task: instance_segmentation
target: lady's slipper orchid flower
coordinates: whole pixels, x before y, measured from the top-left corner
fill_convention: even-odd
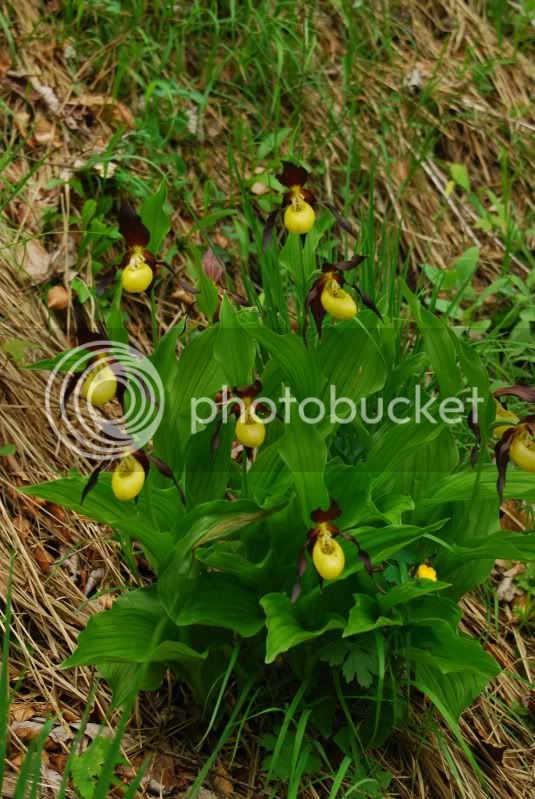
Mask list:
[[[337,579],[343,572],[345,565],[345,553],[336,538],[340,537],[356,546],[358,551],[358,555],[366,570],[370,575],[374,572],[369,555],[361,548],[356,539],[339,529],[332,522],[342,514],[341,509],[336,501],[332,501],[329,508],[325,510],[317,509],[310,516],[315,525],[308,531],[306,544],[301,551],[298,562],[298,577],[292,592],[292,603],[297,600],[301,592],[301,579],[307,568],[306,549],[312,557],[312,561],[321,581]]]
[[[96,485],[100,474],[107,467],[113,466],[111,486],[113,494],[119,501],[129,501],[138,497],[142,489],[151,464],[163,475],[173,481],[182,499],[182,491],[169,466],[152,454],[146,454],[143,450],[137,449],[126,453],[120,457],[100,462],[90,475],[82,492],[81,503]]]
[[[267,409],[262,404],[254,402],[263,388],[261,382],[257,379],[252,384],[241,387],[234,387],[231,394],[220,392],[216,395],[216,403],[221,405],[230,404],[230,413],[236,415],[235,438],[245,449],[247,454],[261,446],[265,439],[266,433],[265,424],[258,412],[263,412]],[[219,445],[219,437],[220,423],[212,439],[212,448],[216,450]],[[232,403],[234,397],[236,402]]]
[[[103,354],[99,354],[95,356],[95,364],[88,375],[84,379],[80,392],[90,405],[97,407],[102,407],[110,401],[115,398],[118,388],[118,382],[117,377],[113,369],[108,363],[107,357]]]
[[[133,499],[138,496],[142,489],[145,481],[145,472],[144,465],[132,454],[127,454],[121,458],[115,467],[112,474],[112,491],[116,498],[122,501],[127,501]]]
[[[494,428],[492,432],[494,438],[498,439],[502,437],[506,431],[513,427],[520,421],[518,416],[513,412],[504,407],[497,399],[495,399],[496,405],[496,411],[495,420],[496,422],[500,421],[506,423]]]
[[[276,179],[288,190],[283,194],[284,224],[288,232],[302,235],[308,233],[313,227],[315,220],[315,207],[322,205],[331,211],[340,227],[353,236],[357,235],[350,223],[341,215],[334,204],[327,202],[319,203],[311,190],[304,187],[308,180],[309,174],[305,168],[288,161],[282,161],[283,169]],[[263,241],[263,246],[265,250],[269,244],[274,227],[281,209],[280,207],[275,209],[269,214],[264,228]]]
[[[355,268],[364,260],[365,256],[355,255],[350,260],[333,264],[324,264],[321,275],[315,281],[306,298],[306,303],[310,308],[315,322],[318,335],[321,335],[322,322],[326,314],[331,315],[334,319],[343,320],[354,318],[358,311],[357,305],[351,294],[343,288],[345,281],[343,272]],[[383,321],[381,314],[369,296],[363,292],[357,287],[353,286],[359,298],[364,305],[371,310]]]
[[[133,294],[141,294],[151,286],[160,267],[164,267],[174,274],[174,269],[166,262],[157,258],[153,253],[146,249],[150,240],[150,232],[134,209],[127,202],[120,202],[117,214],[120,232],[129,249],[123,257],[118,267],[121,271],[121,283],[125,292]],[[102,294],[113,280],[116,269],[110,269],[99,281],[97,285],[97,293]],[[179,282],[184,289],[193,294],[198,293],[195,288],[178,278]]]
[[[497,491],[501,502],[502,500],[510,458],[520,469],[535,474],[535,415],[530,415],[522,419],[506,409],[498,400],[504,396],[514,396],[526,402],[535,403],[535,388],[521,385],[515,385],[510,387],[499,389],[493,392],[494,397],[499,405],[496,412],[496,420],[501,421],[508,421],[512,424],[501,425],[494,429],[494,433],[501,432],[501,436],[495,447],[496,464],[498,472]]]
[[[124,290],[130,293],[143,293],[152,283],[158,262],[155,256],[146,249],[150,240],[150,232],[130,205],[121,201],[118,211],[119,230],[129,248],[128,252],[124,255],[119,268],[122,269],[121,276],[121,282]]]
[[[418,568],[416,573],[416,577],[420,579],[425,579],[433,581],[437,581],[437,574],[434,568],[426,564],[421,564]]]
[[[63,412],[69,399],[79,382],[83,379],[80,393],[89,404],[100,408],[115,398],[122,402],[125,386],[124,371],[122,366],[117,359],[105,351],[105,345],[109,338],[102,329],[98,332],[91,332],[81,306],[74,304],[73,311],[76,328],[76,339],[78,346],[84,346],[87,352],[87,362],[89,366],[89,370],[71,372],[65,385],[65,389],[60,393],[60,403]],[[113,347],[110,340],[110,352]]]

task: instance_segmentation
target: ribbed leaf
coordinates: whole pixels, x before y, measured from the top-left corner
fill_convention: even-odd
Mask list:
[[[176,622],[178,626],[187,626],[196,624],[219,627],[232,630],[244,637],[254,636],[264,625],[264,617],[255,591],[242,585],[231,575],[212,573],[207,573],[200,577],[193,591],[187,598],[178,615]]]
[[[257,319],[249,314],[240,314],[239,319],[240,323],[252,338],[256,340],[268,350],[274,362],[281,368],[288,386],[292,389],[293,395],[300,401],[306,398],[319,396],[323,381],[315,354],[306,348],[301,338],[293,334],[280,335],[265,327],[260,325]]]
[[[386,626],[397,626],[401,625],[401,621],[388,618],[382,615],[376,602],[372,597],[362,594],[354,595],[355,603],[350,611],[348,621],[343,633],[342,637],[346,637],[364,633]]]
[[[424,581],[416,580],[409,582],[400,584],[390,589],[386,594],[378,596],[377,601],[382,614],[386,614],[393,608],[400,604],[404,605],[424,595],[443,590],[448,587],[448,583],[438,581],[434,582],[428,580]]]
[[[304,627],[301,621],[296,607],[285,594],[273,593],[263,597],[260,602],[266,614],[266,621],[268,632],[266,648],[266,663],[272,663],[278,655],[304,642],[316,639],[329,630],[338,629],[344,629],[345,621],[343,617],[337,614],[329,614],[324,624],[317,629],[311,630]]]
[[[327,457],[327,451],[324,439],[315,427],[302,421],[295,413],[291,422],[285,426],[285,431],[280,443],[279,453],[281,458],[286,464],[292,476],[297,494],[300,499],[304,523],[308,525],[310,514],[314,509],[327,507],[329,503],[328,493],[324,481],[324,473]]]

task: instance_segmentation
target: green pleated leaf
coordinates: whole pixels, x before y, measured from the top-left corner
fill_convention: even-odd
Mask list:
[[[302,421],[295,413],[291,422],[285,426],[285,431],[279,445],[280,456],[288,468],[292,476],[297,494],[300,500],[304,522],[308,525],[310,521],[310,513],[317,508],[326,508],[329,503],[329,497],[324,481],[324,474],[327,458],[327,450],[325,442],[317,428]]]
[[[62,664],[64,668],[101,663],[134,663],[179,661],[189,663],[200,662],[207,656],[197,652],[179,641],[160,641],[163,626],[151,613],[137,609],[113,607],[110,611],[105,611],[92,617],[80,635],[75,653]]]
[[[411,525],[392,525],[383,528],[367,527],[358,527],[348,533],[355,537],[362,549],[368,553],[373,564],[377,565],[389,558],[412,543],[429,534],[433,534],[444,526],[446,521],[442,520],[424,527],[419,527]],[[364,567],[353,546],[345,548],[347,564],[342,576],[347,577],[356,572],[361,571]]]
[[[498,559],[522,561],[527,560],[535,560],[535,534],[529,533],[498,532],[483,538],[473,538],[467,546],[462,546],[455,544],[445,553],[441,553],[440,560],[436,561],[443,572],[453,572],[455,568],[464,563],[480,559]]]
[[[217,327],[213,326],[199,334],[192,336],[190,341],[174,364],[170,363],[170,368],[165,370],[165,412],[164,419],[155,436],[155,446],[161,458],[178,474],[182,471],[188,441],[195,431],[194,420],[195,410],[200,421],[199,430],[202,426],[202,420],[207,423],[215,419],[215,411],[212,402],[217,391],[221,389],[225,382],[225,376],[220,364],[214,359],[214,347],[217,335]]]
[[[343,617],[337,614],[326,614],[326,619],[320,628],[311,630],[304,627],[296,607],[285,594],[273,593],[263,597],[259,602],[265,610],[268,633],[266,647],[266,663],[272,663],[277,656],[300,644],[317,638],[329,630],[338,629],[344,629],[345,621]]]
[[[420,425],[413,421],[406,424],[386,426],[382,428],[375,438],[366,460],[366,470],[376,478],[376,487],[388,481],[391,474],[397,475],[399,465],[405,461],[411,453],[416,453],[424,447],[437,439],[445,429],[444,423],[434,424],[422,418]],[[408,464],[407,469],[413,473],[414,469],[413,464]]]
[[[391,626],[399,626],[403,623],[401,621],[388,618],[382,615],[377,603],[372,597],[364,594],[354,594],[355,603],[349,613],[349,618],[342,637],[346,637],[371,631],[382,627]]]
[[[355,403],[384,387],[386,377],[386,368],[379,341],[379,331],[372,329],[367,329],[359,321],[327,328],[324,332],[318,352],[318,360],[321,370],[327,381],[323,396],[332,412],[340,419],[348,416],[350,406],[342,402],[342,398],[346,397]],[[337,398],[338,404],[334,405]]]
[[[257,562],[250,561],[233,546],[223,542],[206,549],[200,548],[195,551],[196,558],[202,565],[210,569],[223,572],[236,578],[241,583],[252,588],[256,588],[268,578],[273,565],[273,553],[271,549],[262,560]]]
[[[484,650],[479,642],[467,636],[455,634],[445,624],[427,628],[419,626],[414,628],[411,634],[411,649],[410,656],[412,661],[431,665],[437,668],[444,674],[460,671],[468,671],[479,675],[487,680],[491,679],[500,673],[500,667],[493,657]]]
[[[456,630],[460,622],[462,616],[462,612],[457,603],[448,598],[434,594],[430,594],[410,603],[407,609],[409,622],[410,624],[435,627],[438,624],[446,624],[452,631]]]
[[[171,227],[171,221],[169,215],[165,209],[167,193],[165,184],[163,181],[156,192],[147,198],[140,209],[140,215],[143,222],[150,232],[150,240],[147,249],[151,252],[157,255],[165,238]]]
[[[232,630],[244,637],[253,637],[264,625],[264,617],[255,591],[239,583],[233,575],[210,573],[201,575],[193,591],[187,598],[176,619],[177,626],[186,626],[196,624],[219,627]]]
[[[184,551],[215,541],[231,537],[241,530],[258,522],[276,510],[274,508],[264,510],[250,500],[237,500],[232,502],[225,500],[221,500],[202,504],[180,520],[176,533],[180,548]]]
[[[226,295],[222,299],[220,311],[220,321],[214,351],[214,356],[221,366],[224,372],[227,384],[231,386],[243,386],[252,383],[256,348],[254,340],[239,323],[239,315]]]
[[[483,466],[480,473],[476,470],[465,471],[442,479],[434,487],[432,493],[419,504],[422,508],[449,502],[465,502],[473,497],[476,490],[478,498],[487,498],[495,502],[497,514],[499,504],[497,499],[496,492],[497,471],[494,465],[489,464]],[[535,501],[535,481],[529,473],[509,468],[504,493],[504,499],[523,499],[529,502]]]
[[[291,475],[279,452],[279,441],[275,441],[273,444],[261,447],[247,476],[248,491],[260,505],[270,498],[284,494],[292,483]]]
[[[111,473],[100,473],[98,482],[81,504],[82,491],[87,483],[88,477],[73,473],[70,477],[21,488],[21,492],[31,496],[35,496],[60,505],[99,522],[115,527],[133,538],[137,539],[156,560],[158,564],[164,564],[172,554],[174,545],[170,530],[180,512],[178,497],[175,487],[163,490],[157,489],[152,490],[149,502],[147,494],[148,488],[144,488],[137,502],[122,502],[116,499],[111,489]]]
[[[402,289],[423,339],[425,351],[433,368],[434,373],[439,383],[441,397],[455,397],[462,387],[462,382],[457,364],[457,352],[450,335],[448,327],[444,321],[431,313],[422,306],[406,285],[402,283]]]
[[[438,581],[434,582],[429,580],[417,580],[398,585],[392,588],[385,594],[378,595],[377,602],[382,614],[386,614],[393,608],[400,604],[404,605],[424,595],[440,591],[448,587],[448,583]]]
[[[310,397],[319,397],[324,380],[321,374],[315,354],[306,348],[301,338],[293,334],[277,334],[268,328],[261,325],[255,317],[249,314],[240,314],[239,319],[240,323],[252,338],[268,350],[275,364],[279,366],[287,383],[296,399],[300,401]]]
[[[450,725],[450,727],[455,728],[462,712],[471,705],[474,700],[487,684],[487,678],[468,671],[462,671],[448,674],[444,674],[438,669],[426,664],[418,663],[414,681],[415,686],[430,699]]]
[[[227,485],[230,468],[230,457],[231,447],[234,436],[235,421],[232,416],[230,421],[221,426],[217,420],[190,438],[186,454],[185,475],[185,492],[189,508],[206,502],[223,498]],[[217,433],[218,439],[218,445],[214,450],[213,443],[213,436]]]

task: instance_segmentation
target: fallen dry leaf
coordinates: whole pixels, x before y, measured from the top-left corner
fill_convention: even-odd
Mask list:
[[[31,525],[27,518],[18,513],[13,519],[13,525],[16,529],[19,534],[23,539],[27,538],[30,534],[32,530]]]
[[[172,299],[176,299],[190,306],[194,305],[195,301],[195,297],[189,292],[181,288],[177,288],[171,295]]]
[[[251,187],[251,192],[256,195],[260,196],[265,194],[269,192],[269,188],[266,184],[259,181],[255,181]]]
[[[33,133],[33,137],[36,143],[40,145],[45,145],[49,144],[59,146],[60,141],[56,134],[56,125],[42,116],[36,119]]]
[[[49,574],[54,563],[54,559],[41,545],[37,545],[34,552],[34,555],[40,569],[44,574]]]
[[[38,93],[45,104],[54,115],[59,116],[61,112],[61,104],[57,96],[51,87],[41,84],[35,77],[31,77],[30,82],[35,91]]]
[[[233,784],[229,777],[229,774],[221,762],[214,771],[215,775],[213,779],[214,786],[216,790],[226,797],[231,797],[234,793],[234,789]]]
[[[10,719],[14,722],[24,722],[38,715],[42,716],[52,712],[53,708],[49,703],[13,702],[10,707],[9,712]]]
[[[28,741],[38,736],[43,728],[43,722],[34,722],[27,720],[22,721],[15,721],[11,723],[9,729],[11,734],[15,736],[22,741]]]
[[[63,310],[69,305],[69,294],[65,287],[58,285],[59,286],[54,286],[48,291],[47,298],[47,307],[51,310]]]
[[[146,783],[150,792],[159,796],[163,791],[165,793],[177,787],[177,779],[175,771],[176,764],[173,758],[169,755],[161,753],[156,753],[152,761],[150,771],[146,778]]]
[[[32,239],[25,244],[21,253],[21,263],[22,267],[34,282],[40,283],[46,281],[51,272],[51,257],[39,239]]]
[[[19,111],[14,115],[13,119],[13,123],[23,139],[27,139],[29,137],[29,133],[28,129],[30,120],[30,113],[23,111]]]
[[[521,591],[515,583],[512,577],[504,577],[501,581],[496,590],[497,597],[500,601],[509,603],[512,602],[516,595],[521,593]]]
[[[101,567],[92,570],[89,575],[84,590],[84,594],[88,597],[97,586],[98,586],[105,574],[105,569]]]
[[[500,516],[500,525],[502,529],[518,532],[529,528],[529,520],[528,515],[519,503],[513,500],[507,500],[502,505],[502,512]]]
[[[123,125],[129,128],[135,128],[135,119],[129,108],[123,103],[114,99],[113,97],[104,95],[82,94],[81,95],[69,101],[69,105],[81,106],[89,108],[96,117],[101,117],[110,124]]]
[[[216,794],[209,790],[202,787],[197,794],[197,799],[219,799]],[[177,799],[187,799],[188,795],[187,793],[181,793],[177,795]]]

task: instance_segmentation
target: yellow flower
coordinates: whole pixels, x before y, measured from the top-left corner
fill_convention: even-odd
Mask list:
[[[433,581],[437,581],[437,576],[436,571],[432,567],[425,564],[421,564],[418,568],[416,575],[418,578],[425,579]]]

